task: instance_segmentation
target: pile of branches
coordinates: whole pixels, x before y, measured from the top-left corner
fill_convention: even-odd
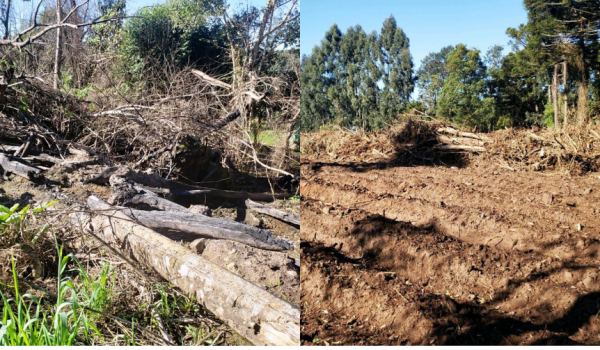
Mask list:
[[[585,127],[569,126],[561,130],[551,129],[544,129],[540,131],[507,129],[495,132],[491,135],[494,141],[490,148],[490,155],[499,159],[500,165],[511,170],[522,169],[537,171],[561,171],[574,176],[600,171],[600,126],[590,125]]]
[[[371,133],[353,132],[338,127],[302,135],[301,150],[303,156],[318,158],[325,155],[333,160],[348,162],[380,162],[384,161],[405,164],[436,163],[449,154],[456,155],[467,153],[482,153],[487,151],[486,146],[493,141],[486,135],[464,132],[446,123],[409,119],[404,122],[396,124],[388,129]]]

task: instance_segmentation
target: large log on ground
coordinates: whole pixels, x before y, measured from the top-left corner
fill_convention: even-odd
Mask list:
[[[437,132],[441,133],[445,133],[458,136],[461,137],[470,138],[487,141],[491,141],[492,140],[488,137],[484,135],[466,132],[459,131],[455,129],[447,127],[442,127],[437,129]]]
[[[136,171],[127,167],[111,167],[106,169],[95,177],[86,181],[103,185],[109,184],[111,176],[115,175],[123,177],[136,183],[150,188],[154,191],[168,195],[176,196],[197,197],[205,198],[205,196],[232,199],[251,199],[257,201],[272,201],[275,199],[283,199],[288,196],[280,195],[221,190],[186,184],[179,182],[165,179],[156,174],[148,174]]]
[[[250,199],[258,201],[271,202],[275,199],[284,199],[290,196],[278,194],[272,194],[252,193],[240,191],[232,191],[205,188],[197,190],[176,190],[160,191],[164,194],[179,197],[194,197],[201,198],[210,197],[240,200]]]
[[[99,213],[92,216],[91,225],[94,232],[125,252],[145,267],[151,268],[182,290],[194,294],[199,302],[240,334],[256,345],[300,345],[300,309],[253,284],[218,266],[154,231],[138,224],[120,210],[115,210],[97,197],[91,196],[88,200],[88,206]]]
[[[270,250],[294,250],[293,245],[287,240],[275,237],[268,231],[226,219],[214,218],[191,212],[183,212],[147,211],[128,208],[116,209],[135,219],[141,224],[175,240],[191,241],[203,237],[230,240],[246,244],[253,247]]]
[[[43,179],[43,175],[42,170],[33,167],[13,160],[8,156],[4,154],[0,153],[0,167],[6,172],[10,172],[33,181],[37,182]]]
[[[300,226],[300,217],[297,215],[290,214],[272,207],[258,203],[257,203],[249,199],[245,201],[246,207],[251,209],[255,211],[278,219],[285,222],[290,223],[297,226]]]

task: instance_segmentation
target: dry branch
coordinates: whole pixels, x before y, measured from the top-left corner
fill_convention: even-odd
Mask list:
[[[33,167],[13,160],[9,157],[1,153],[0,154],[0,167],[6,172],[10,172],[22,177],[26,178],[32,181],[37,182],[41,181],[44,177],[42,171],[42,170]]]
[[[248,198],[245,202],[246,207],[251,209],[255,211],[278,219],[285,222],[298,226],[300,226],[300,218],[298,215],[294,215],[263,204],[257,203],[249,199]]]

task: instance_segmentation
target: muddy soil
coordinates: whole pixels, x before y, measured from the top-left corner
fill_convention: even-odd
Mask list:
[[[600,205],[600,179],[597,172],[580,177],[570,177],[556,173],[513,172],[496,165],[478,161],[467,167],[392,166],[385,163],[337,163],[328,159],[326,163],[305,159],[301,168],[301,221],[301,274],[302,344],[594,344],[600,343]]]

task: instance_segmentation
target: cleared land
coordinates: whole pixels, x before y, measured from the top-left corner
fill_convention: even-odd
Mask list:
[[[593,168],[599,158],[594,153],[600,142],[586,133],[556,135],[548,131],[532,137],[528,131],[516,132],[508,139],[505,134],[490,135],[484,155],[441,155],[433,151],[428,139],[404,128],[377,135],[351,135],[337,130],[338,151],[322,144],[315,148],[317,136],[303,138],[301,228],[302,254],[301,270],[302,344],[597,344],[600,340],[600,282],[598,278],[600,245],[600,178]],[[554,147],[571,138],[577,150],[553,153]],[[582,139],[587,150],[583,155],[578,146]],[[538,172],[541,162],[546,165],[545,172]],[[527,150],[537,150],[536,159]],[[540,146],[546,154],[539,155]]]

